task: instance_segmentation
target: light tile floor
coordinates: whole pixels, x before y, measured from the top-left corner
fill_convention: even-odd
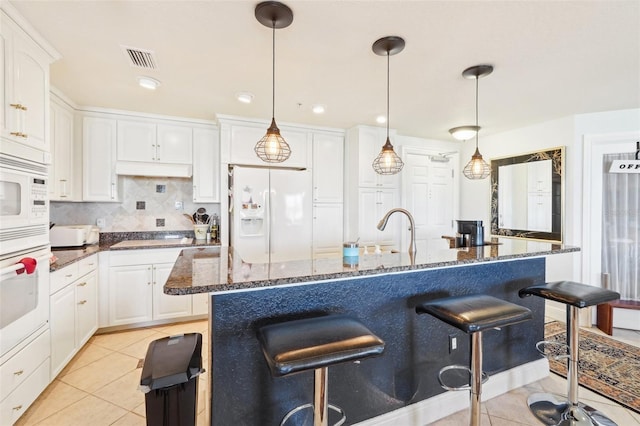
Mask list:
[[[144,394],[138,390],[141,370],[138,366],[139,360],[144,358],[149,343],[154,340],[171,335],[190,332],[201,332],[203,336],[203,364],[207,365],[208,348],[207,321],[193,322],[152,327],[94,336],[50,385],[19,420],[17,425],[83,426],[87,425],[142,426],[146,424],[145,415]],[[528,425],[535,426],[541,424],[528,412],[526,401],[529,394],[539,391],[566,394],[566,380],[552,373],[546,378],[492,399],[483,404],[482,426],[501,426]],[[620,426],[640,426],[640,415],[581,387],[580,400],[605,413]],[[207,373],[199,377],[198,413],[197,426],[205,426],[207,418]],[[436,426],[456,426],[468,424],[468,410],[463,410],[432,424]],[[616,329],[613,337],[620,340],[640,347],[640,332]]]

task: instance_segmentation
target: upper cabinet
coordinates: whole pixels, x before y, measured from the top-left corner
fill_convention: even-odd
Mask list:
[[[344,140],[343,134],[313,133],[313,199],[314,203],[343,203],[343,162]]]
[[[49,188],[50,200],[55,201],[79,201],[81,197],[80,183],[81,179],[81,171],[76,168],[74,162],[74,158],[76,151],[74,144],[74,114],[72,109],[63,101],[52,94],[50,108],[50,136],[51,144],[52,164],[49,170],[50,180]]]
[[[207,128],[193,128],[193,201],[197,203],[205,203],[220,202],[220,147],[218,133],[215,129]]]
[[[219,117],[222,155],[222,163],[241,165],[272,166],[283,167],[294,167],[307,168],[311,166],[311,131],[308,129],[289,126],[280,126],[281,135],[290,147],[291,151],[290,158],[281,163],[267,163],[261,160],[254,151],[255,144],[266,134],[268,124]]]
[[[117,127],[117,161],[156,162],[174,164],[192,164],[192,127],[157,123],[153,121],[138,121],[118,120]]]
[[[49,64],[60,56],[36,34],[30,29],[26,31],[21,27],[29,27],[11,6],[3,3],[0,30],[0,43],[2,63],[1,72],[3,83],[0,89],[0,97],[2,101],[2,114],[0,114],[0,134],[5,141],[15,142],[27,147],[46,152],[50,151],[49,136]]]
[[[358,126],[348,130],[347,134],[348,162],[347,169],[351,176],[350,182],[358,182],[358,186],[365,187],[390,188],[395,188],[399,187],[399,174],[393,175],[379,175],[373,170],[372,163],[378,155],[386,140],[386,129],[382,128],[362,126]],[[395,130],[391,130],[390,136],[392,143],[395,136]]]
[[[109,201],[114,202],[119,201],[120,192],[117,177],[115,173],[116,153],[116,120],[102,117],[83,117],[83,201]]]

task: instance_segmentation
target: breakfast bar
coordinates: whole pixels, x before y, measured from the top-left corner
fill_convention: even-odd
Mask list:
[[[344,408],[348,424],[425,424],[464,408],[468,403],[467,392],[445,392],[438,382],[438,370],[450,364],[468,365],[470,345],[467,336],[455,328],[427,315],[416,315],[415,306],[431,300],[452,296],[485,294],[529,308],[533,313],[532,321],[485,333],[484,370],[491,376],[484,395],[491,397],[544,377],[548,372],[546,361],[536,352],[535,345],[544,335],[544,301],[539,298],[519,298],[518,291],[524,287],[545,283],[545,256],[578,251],[578,248],[548,243],[501,238],[486,246],[443,250],[417,254],[414,259],[405,253],[360,254],[357,263],[344,261],[339,256],[277,263],[246,263],[238,252],[226,247],[189,248],[182,251],[164,288],[166,295],[210,293],[210,353],[208,369],[211,377],[210,401],[211,425],[252,425],[279,424],[285,414],[294,407],[313,401],[313,374],[304,373],[272,378],[257,338],[257,330],[265,325],[298,319],[345,313],[360,321],[385,342],[383,354],[359,362],[339,364],[329,368],[329,402]]]

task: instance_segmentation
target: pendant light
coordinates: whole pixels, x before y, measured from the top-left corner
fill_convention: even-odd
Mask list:
[[[488,177],[490,173],[490,166],[483,158],[479,151],[478,144],[478,136],[480,128],[478,125],[478,82],[479,78],[491,74],[493,70],[493,66],[489,65],[477,65],[464,70],[462,74],[463,77],[469,79],[475,79],[476,85],[476,95],[475,114],[476,122],[473,128],[475,129],[476,149],[471,159],[464,168],[463,171],[464,176],[469,179],[476,180],[484,179]],[[464,127],[472,127],[470,126],[461,126]]]
[[[387,106],[386,129],[386,141],[380,153],[373,162],[372,166],[376,173],[383,175],[391,175],[399,173],[402,169],[404,164],[400,157],[396,154],[389,138],[389,57],[402,51],[405,46],[405,42],[401,37],[393,36],[387,36],[375,41],[372,47],[373,52],[381,56],[387,56]]]
[[[277,163],[282,162],[288,159],[291,153],[290,147],[280,134],[280,131],[275,122],[275,30],[288,27],[293,22],[293,13],[289,7],[277,1],[266,1],[258,4],[255,9],[255,18],[262,24],[272,29],[272,121],[264,137],[259,140],[254,148],[254,150],[259,158],[268,163]]]

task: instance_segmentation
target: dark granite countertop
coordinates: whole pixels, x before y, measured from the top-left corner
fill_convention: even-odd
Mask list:
[[[344,266],[342,257],[333,257],[273,263],[250,263],[243,261],[241,255],[232,249],[225,247],[183,249],[174,266],[164,289],[165,294],[181,295],[211,292],[216,293],[235,291],[248,291],[268,287],[303,284],[316,281],[333,280],[363,276],[405,272],[433,268],[450,267],[460,265],[544,256],[563,253],[578,252],[580,248],[542,242],[511,239],[500,239],[499,244],[479,247],[437,250],[426,253],[418,252],[413,263],[407,253],[389,253],[361,255],[356,266]]]
[[[53,272],[57,270],[101,251],[132,250],[170,248],[215,247],[221,244],[218,242],[194,239],[193,231],[150,231],[148,232],[124,232],[100,233],[100,240],[98,244],[74,248],[52,248],[52,253],[58,259],[50,265],[50,271]],[[124,246],[116,246],[124,240],[132,244]]]

